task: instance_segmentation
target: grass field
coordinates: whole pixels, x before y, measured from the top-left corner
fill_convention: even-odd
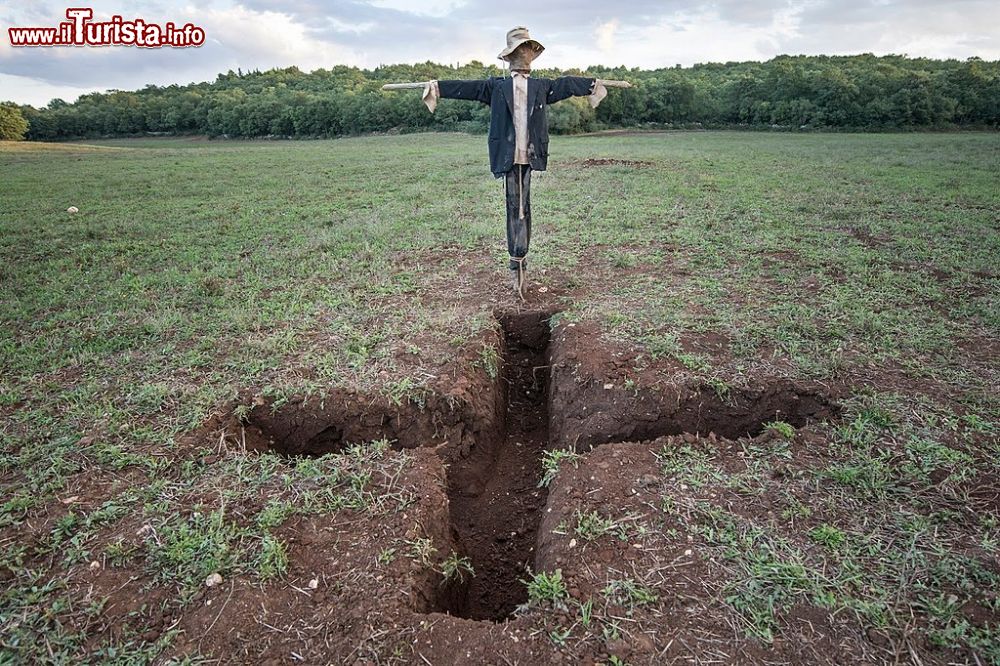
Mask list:
[[[506,284],[502,182],[489,175],[483,136],[421,134],[320,141],[244,143],[178,139],[0,146],[0,663],[236,660],[220,636],[231,595],[310,589],[314,573],[300,571],[304,525],[408,524],[420,503],[424,457],[378,444],[317,457],[294,458],[235,450],[209,427],[235,412],[348,390],[401,405],[419,405],[454,380],[454,360],[471,349],[476,366],[493,377],[498,359],[483,337],[496,328],[495,309],[521,309]],[[638,532],[607,502],[600,517],[578,510],[566,537],[590,544],[682,537],[702,556],[697,586],[717,635],[671,621],[667,588],[633,577],[605,577],[589,603],[542,571],[527,580],[528,602],[516,619],[522,663],[585,655],[610,663],[709,660],[721,635],[755,659],[793,660],[803,607],[834,618],[817,660],[934,663],[1000,663],[1000,135],[979,133],[866,135],[684,132],[553,137],[548,171],[533,175],[530,270],[534,298],[560,313],[552,325],[593,329],[626,386],[654,390],[659,376],[706,384],[723,397],[761,376],[839,389],[837,418],[797,428],[778,420],[733,457],[699,437],[682,445],[656,444],[656,519],[646,516]],[[342,630],[353,650],[309,641],[294,610],[266,656],[282,660],[422,663],[412,634],[431,631],[415,620]],[[464,569],[459,553],[437,552],[404,527],[355,568],[359,577],[403,566],[438,570],[447,580]],[[613,448],[562,455],[576,474]],[[222,575],[222,599],[204,612],[207,576]],[[487,627],[493,649],[506,644],[503,623]],[[621,650],[622,635],[641,628],[647,639]],[[327,604],[350,605],[341,588],[330,588]],[[436,665],[458,659],[438,644]],[[204,644],[190,628],[204,619]]]

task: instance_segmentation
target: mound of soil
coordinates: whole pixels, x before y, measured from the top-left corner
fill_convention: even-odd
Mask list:
[[[608,166],[621,166],[629,168],[640,168],[652,166],[653,162],[638,160],[628,160],[612,158],[587,158],[580,165],[587,168],[591,167]]]

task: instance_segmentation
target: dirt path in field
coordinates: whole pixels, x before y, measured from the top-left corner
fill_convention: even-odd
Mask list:
[[[548,492],[540,486],[542,454],[548,444],[548,313],[535,312],[524,314],[505,314],[500,317],[505,339],[502,375],[506,397],[505,427],[492,460],[488,460],[482,487],[453,487],[449,489],[452,522],[458,542],[471,560],[475,571],[464,596],[452,610],[455,615],[478,620],[503,620],[527,599],[524,581],[533,562],[538,525]]]

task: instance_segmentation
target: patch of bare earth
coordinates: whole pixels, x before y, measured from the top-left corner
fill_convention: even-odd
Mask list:
[[[740,453],[775,436],[765,425],[777,419],[797,427],[790,461],[779,473],[793,475],[826,447],[821,422],[838,418],[842,390],[778,377],[752,376],[722,395],[715,386],[676,378],[669,365],[645,367],[640,373],[620,349],[612,353],[592,328],[550,322],[556,305],[536,303],[528,308],[496,311],[496,333],[466,349],[416,402],[340,391],[275,405],[249,394],[237,402],[252,409],[236,410],[191,435],[227,455],[244,456],[267,450],[289,458],[333,454],[348,457],[351,445],[386,438],[395,451],[387,454],[398,474],[375,473],[364,488],[373,497],[393,497],[385,506],[289,517],[275,532],[288,547],[289,569],[282,579],[262,585],[240,576],[201,591],[187,603],[169,602],[168,588],[145,585],[141,570],[86,572],[94,595],[110,598],[107,632],[137,612],[153,640],[168,631],[180,631],[166,651],[171,656],[200,654],[229,663],[376,663],[457,664],[480,663],[668,663],[678,660],[726,663],[858,663],[891,661],[901,655],[890,639],[865,632],[856,619],[802,602],[778,612],[779,627],[771,644],[750,636],[722,592],[729,568],[690,523],[699,502],[709,502],[748,520],[776,512],[780,499],[764,495],[752,504],[717,482],[694,487],[664,473],[658,454],[683,447],[709,450],[735,475],[747,466]],[[557,601],[530,600],[526,583],[537,572],[561,576],[566,591]],[[558,449],[572,452],[549,487],[542,484],[544,453]],[[446,559],[465,558],[474,573],[444,576]],[[595,532],[577,529],[589,514],[609,522]],[[956,655],[921,650],[922,663],[943,663]],[[726,340],[698,339],[689,344],[722,349]],[[495,350],[496,367],[483,362],[483,348]],[[137,601],[144,595],[157,602],[148,608]]]

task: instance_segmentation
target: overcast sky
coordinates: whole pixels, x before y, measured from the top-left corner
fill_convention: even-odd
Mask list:
[[[492,0],[310,0],[283,3],[269,0],[182,2],[143,0],[136,2],[72,2],[68,6],[92,6],[98,19],[116,14],[158,23],[195,23],[208,33],[204,47],[187,49],[91,48],[13,48],[6,33],[9,26],[54,26],[64,19],[67,5],[44,0],[13,0],[0,3],[0,99],[42,106],[55,96],[71,101],[84,92],[211,80],[221,71],[296,65],[306,71],[341,64],[361,66],[431,61],[454,64],[475,60],[494,64],[509,28],[524,24],[546,48],[537,65],[551,67],[585,67],[595,64],[650,68],[706,62],[765,60],[780,54],[902,54],[925,57],[1000,60],[1000,9],[997,0],[811,0],[804,2],[777,0],[719,0],[712,2],[633,0],[561,0],[531,3],[529,11],[510,10],[529,3]]]

